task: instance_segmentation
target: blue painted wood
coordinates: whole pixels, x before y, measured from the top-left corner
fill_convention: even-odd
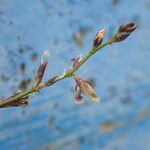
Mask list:
[[[29,106],[25,108],[9,108],[0,110],[0,150],[15,150],[52,149],[73,150],[77,149],[86,150],[97,150],[101,149],[105,150],[136,150],[140,149],[149,150],[150,146],[149,142],[150,136],[149,128],[150,126],[150,109],[150,80],[149,76],[150,72],[149,65],[150,48],[149,40],[150,36],[149,25],[149,12],[150,2],[146,0],[141,1],[131,0],[124,1],[120,0],[93,1],[87,0],[80,1],[78,0],[61,0],[53,1],[43,0],[39,1],[15,0],[0,1],[0,97],[5,97],[11,94],[20,88],[22,82],[32,80],[41,58],[42,50],[50,50],[49,63],[45,78],[46,79],[54,75],[63,71],[63,68],[69,68],[71,63],[70,59],[80,54],[85,55],[92,43],[92,39],[99,28],[106,28],[106,33],[105,40],[112,36],[120,24],[133,21],[139,23],[139,28],[124,42],[112,45],[108,47],[103,51],[96,55],[81,68],[77,73],[86,80],[91,79],[95,81],[95,88],[102,101],[99,105],[94,104],[85,96],[85,105],[76,105],[73,100],[74,94],[73,89],[75,82],[71,79],[65,80],[40,92],[35,96],[33,96]]]

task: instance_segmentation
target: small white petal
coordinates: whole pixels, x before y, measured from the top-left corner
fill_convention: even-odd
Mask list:
[[[63,73],[56,78],[55,80],[58,80],[62,78],[66,75],[66,69],[64,67]]]
[[[66,69],[64,68],[62,75],[63,76],[67,75],[66,74]]]
[[[49,53],[51,53],[47,50],[46,49],[43,53],[43,56],[49,56]]]
[[[48,57],[50,53],[48,50],[45,50],[42,55],[41,60],[41,65],[46,59],[46,57]]]
[[[78,57],[79,59],[79,63],[81,61],[83,57],[81,53],[80,53]]]

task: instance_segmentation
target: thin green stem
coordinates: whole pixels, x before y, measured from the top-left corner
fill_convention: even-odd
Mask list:
[[[72,76],[72,74],[78,70],[88,59],[98,51],[99,51],[104,47],[114,42],[114,41],[115,40],[111,39],[109,40],[103,44],[98,47],[95,48],[94,46],[89,52],[82,60],[75,68],[74,67],[72,71],[71,69],[71,72],[67,72],[65,76],[64,77],[64,78]]]
[[[89,52],[82,60],[77,66],[70,71],[69,71],[65,74],[66,75],[62,77],[57,80],[53,83],[51,85],[59,81],[65,79],[63,78],[68,78],[73,76],[73,75],[87,60],[98,51],[102,49],[104,47],[114,42],[113,39],[111,39],[109,40],[103,44],[98,47],[93,47]],[[12,97],[10,97],[6,99],[0,100],[0,108],[5,106],[6,104],[17,101],[35,92],[37,92],[43,88],[47,87],[47,85],[40,84],[35,88],[28,89],[24,91],[23,91],[17,95]]]

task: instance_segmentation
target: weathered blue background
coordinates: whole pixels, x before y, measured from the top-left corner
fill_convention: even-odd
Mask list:
[[[30,87],[30,83],[39,64],[43,50],[50,50],[49,65],[45,77],[47,79],[58,73],[62,72],[64,68],[69,68],[71,64],[70,59],[75,56],[81,53],[85,56],[91,46],[93,38],[99,28],[106,28],[106,33],[105,40],[112,36],[120,24],[131,22],[135,22],[139,24],[139,28],[124,42],[115,44],[105,48],[102,52],[94,56],[85,65],[81,67],[78,73],[83,79],[92,80],[95,84],[95,89],[102,100],[100,104],[94,104],[85,97],[86,103],[83,105],[76,105],[73,100],[74,94],[73,90],[74,82],[71,78],[60,82],[42,91],[32,98],[29,106],[25,108],[18,108],[0,109],[0,150],[31,150],[35,149],[70,150],[74,150],[78,149],[83,150],[150,150],[150,93],[150,55],[150,0],[67,0],[0,0],[0,97],[6,97],[21,88]]]

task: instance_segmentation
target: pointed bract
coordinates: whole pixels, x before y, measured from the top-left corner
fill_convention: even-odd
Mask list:
[[[80,54],[77,58],[73,58],[70,60],[74,62],[73,63],[72,68],[73,68],[77,67],[80,62],[81,62],[82,58],[82,54]]]

